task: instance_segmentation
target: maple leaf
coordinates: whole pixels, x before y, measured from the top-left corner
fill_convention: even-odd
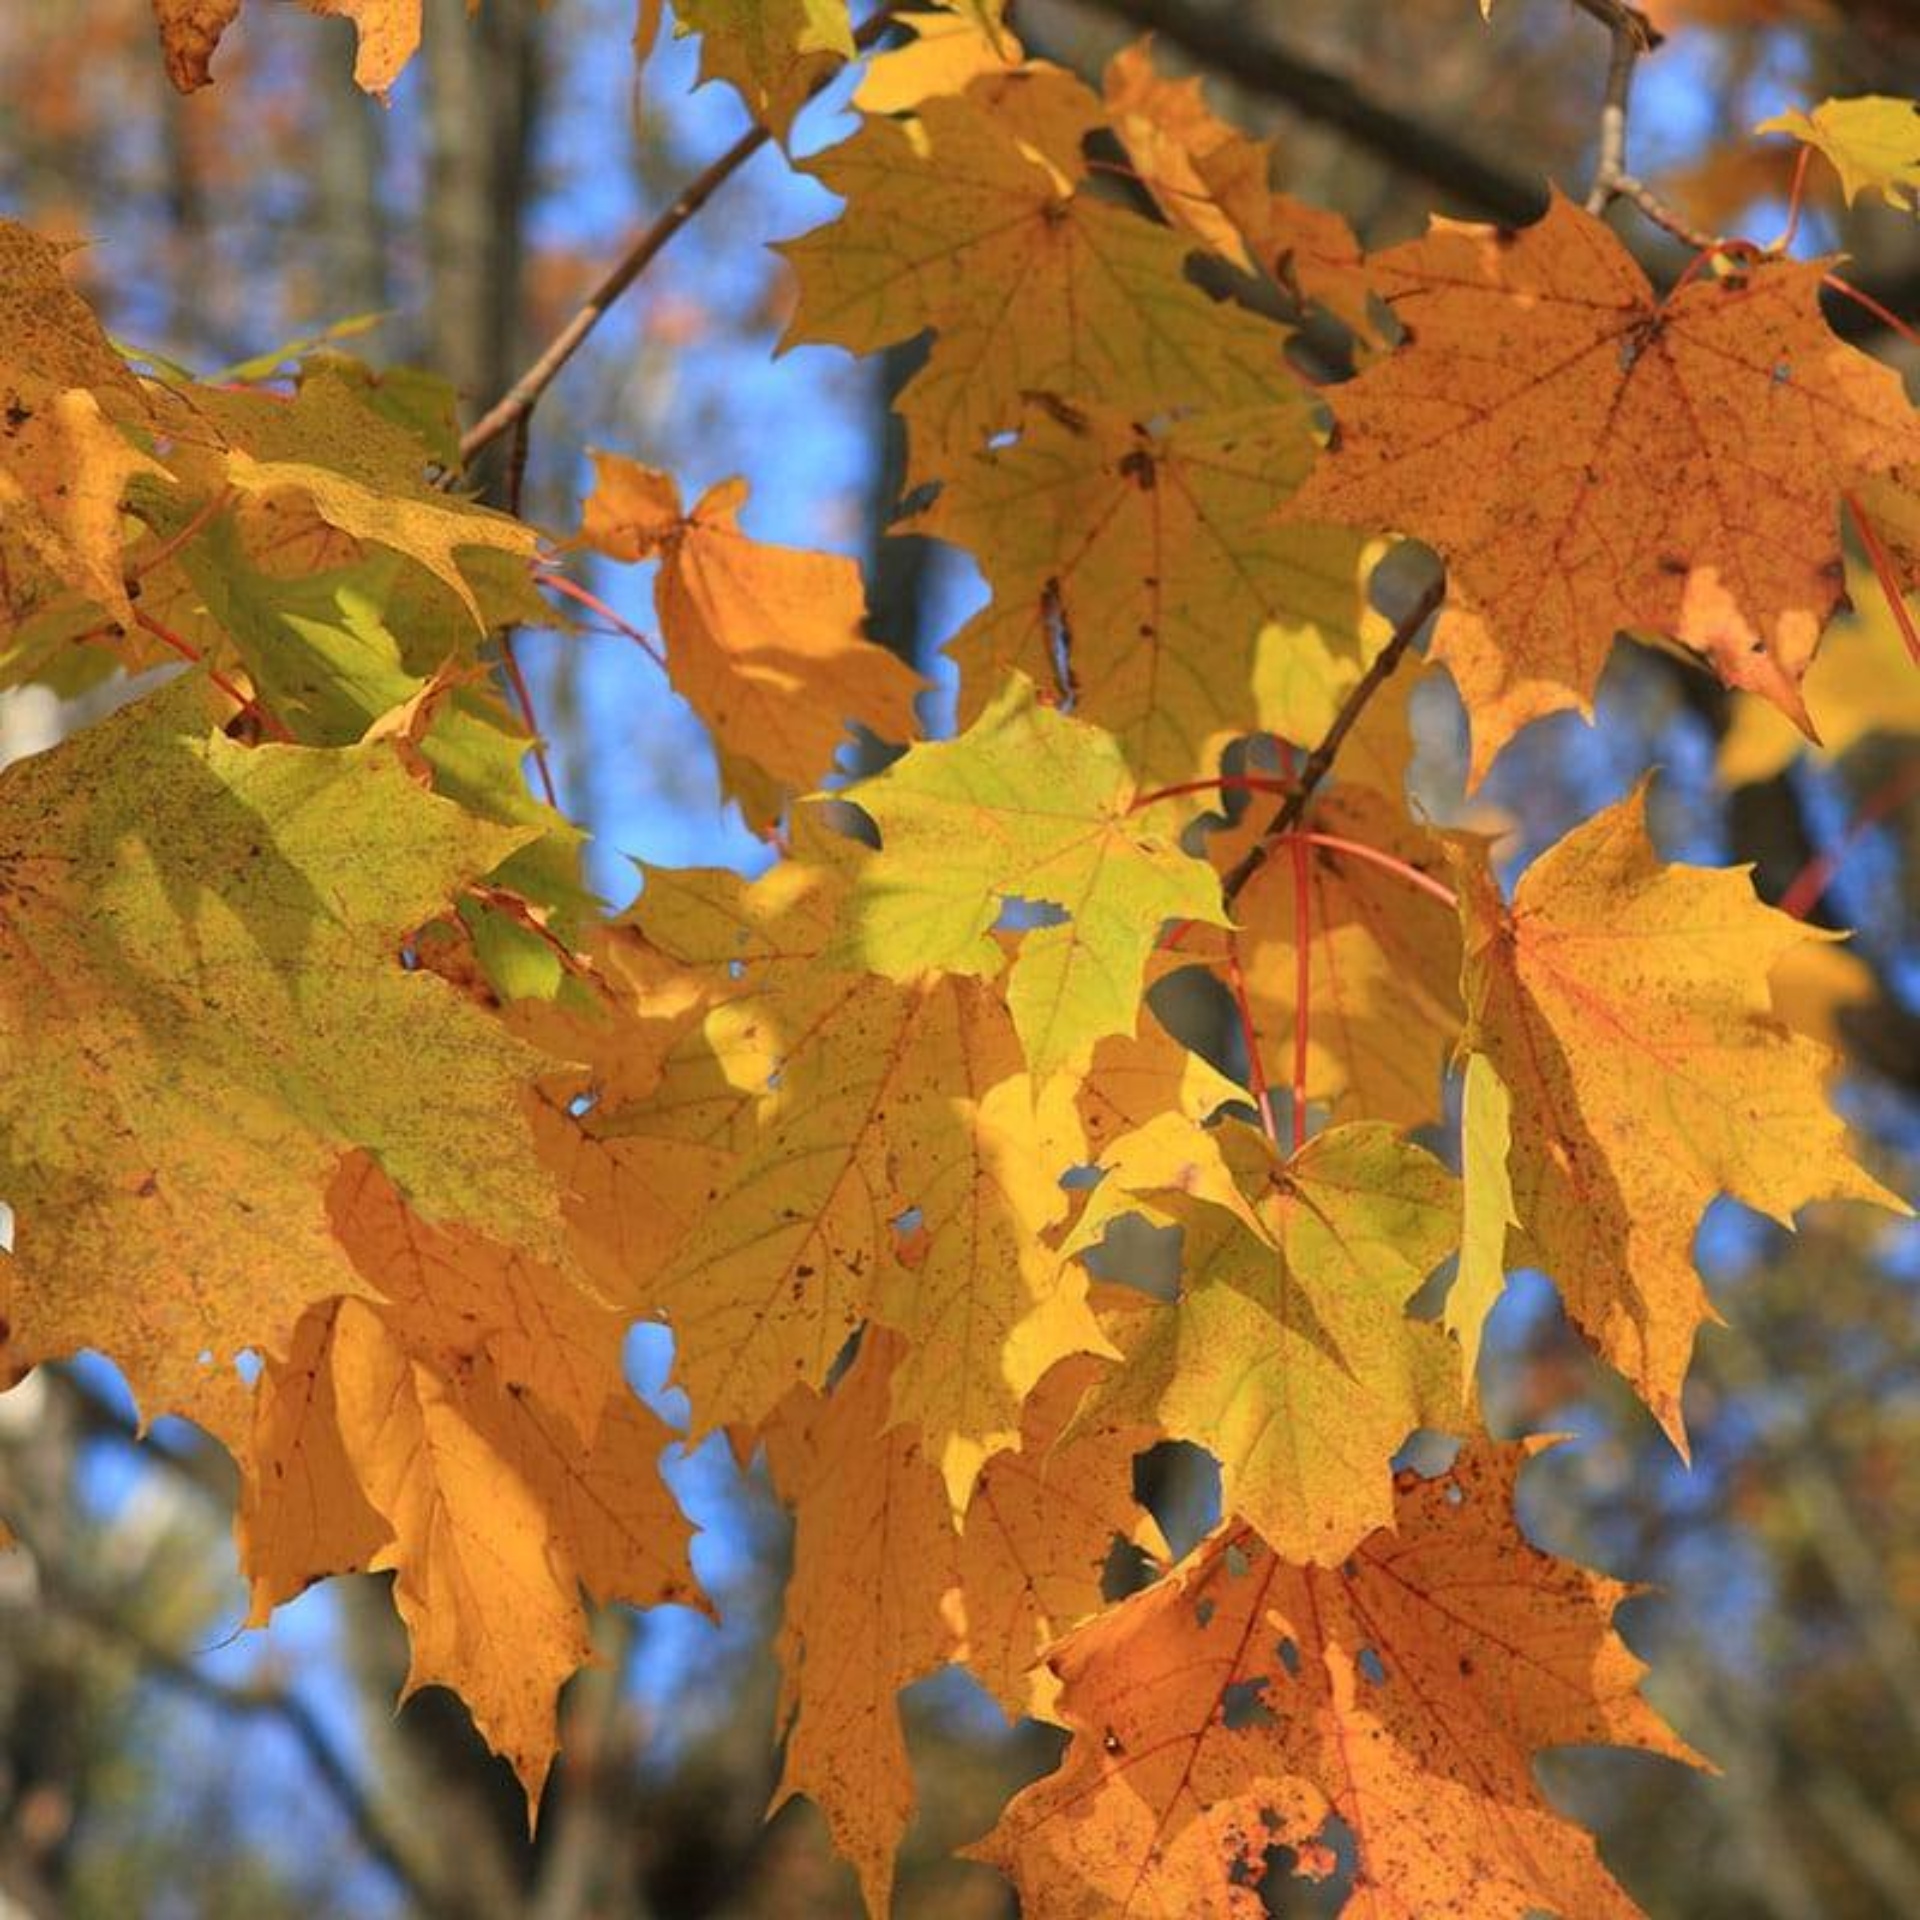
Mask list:
[[[302,0],[308,11],[326,17],[342,17],[352,22],[358,35],[354,79],[363,90],[384,97],[419,46],[421,27],[420,0]],[[243,0],[152,0],[169,77],[183,94],[211,83],[210,63],[222,37],[239,14]]]
[[[1058,1177],[1084,1156],[1068,1083],[1040,1087],[1026,1077],[1006,1010],[990,990],[966,978],[930,977],[905,985],[831,964],[848,883],[836,870],[868,865],[849,841],[833,852],[819,836],[814,866],[778,868],[749,887],[730,875],[706,875],[663,898],[643,893],[638,920],[648,939],[683,965],[712,970],[712,1011],[668,1054],[659,1095],[601,1123],[648,1134],[668,1167],[678,1151],[715,1152],[684,1227],[647,1294],[675,1329],[676,1375],[691,1397],[696,1429],[762,1423],[792,1384],[821,1385],[854,1328],[873,1317],[911,1337],[893,1377],[894,1418],[917,1423],[959,1506],[985,1453],[1016,1441],[1021,1400],[1055,1360],[1070,1352],[1110,1350],[1086,1304],[1084,1277],[1057,1261],[1043,1235],[1067,1210]]]
[[[914,1798],[897,1701],[899,1688],[947,1663],[957,1652],[958,1547],[941,1478],[911,1428],[891,1424],[889,1376],[902,1351],[898,1337],[869,1331],[855,1360],[827,1398],[796,1389],[766,1431],[768,1461],[777,1486],[794,1511],[794,1557],[777,1648],[783,1675],[779,1716],[787,1736],[786,1759],[772,1807],[803,1793],[821,1808],[837,1850],[855,1865],[870,1914],[890,1913],[894,1855],[912,1817]]]
[[[1485,869],[1463,862],[1458,870],[1466,935],[1467,1048],[1485,1054],[1512,1097],[1512,1203],[1521,1223],[1517,1265],[1540,1265],[1555,1279],[1575,1323],[1641,1396],[1677,1446],[1685,1445],[1680,1393],[1698,1326],[1713,1315],[1692,1259],[1693,1239],[1708,1202],[1725,1192],[1790,1227],[1795,1211],[1812,1200],[1854,1198],[1905,1208],[1846,1155],[1846,1129],[1822,1096],[1827,1055],[1774,1017],[1767,981],[1777,960],[1819,934],[1755,899],[1746,871],[1660,865],[1644,831],[1645,787],[1570,833],[1528,867],[1508,908]]]
[[[750,114],[785,141],[794,116],[824,77],[855,52],[846,0],[676,0],[674,11],[677,36],[697,32],[702,37],[700,83],[722,78],[737,89]]]
[[[867,114],[890,114],[914,108],[931,95],[963,93],[976,78],[1005,76],[1023,64],[1023,50],[1011,31],[1001,22],[999,6],[989,4],[944,11],[901,9],[893,19],[913,32],[911,41],[870,55],[853,96],[853,104]]]
[[[849,205],[838,221],[781,246],[800,278],[800,303],[783,343],[833,343],[864,353],[936,328],[927,362],[899,399],[911,427],[916,475],[939,471],[1018,420],[1025,392],[1098,396],[1104,405],[1149,416],[1184,406],[1236,407],[1269,402],[1291,384],[1279,354],[1285,337],[1266,321],[1208,298],[1181,276],[1187,243],[1166,229],[1076,190],[1085,173],[1079,143],[1101,120],[1098,101],[1069,76],[1041,70],[959,96],[928,98],[910,124],[875,117],[810,169]]]
[[[375,736],[399,742],[406,758],[441,794],[484,818],[538,831],[494,870],[493,881],[548,910],[555,931],[572,937],[588,922],[597,903],[580,882],[580,853],[586,836],[555,809],[534,800],[519,772],[530,741],[495,698],[467,680],[468,671],[451,665],[472,648],[473,630],[459,605],[438,611],[411,604],[404,588],[412,567],[396,553],[377,553],[344,566],[284,575],[266,572],[249,553],[244,524],[218,515],[175,555],[185,591],[170,604],[163,588],[143,588],[142,604],[161,607],[177,631],[190,635],[209,664],[242,666],[256,697],[301,743],[337,747]],[[408,667],[424,653],[443,671],[429,677]],[[463,910],[489,928],[497,923],[469,902]]]
[[[1229,1205],[1205,1177],[1170,1192],[1159,1154],[1129,1166],[1127,1141],[1118,1143],[1082,1238],[1130,1205],[1185,1229],[1180,1298],[1171,1304],[1138,1297],[1104,1317],[1126,1361],[1093,1389],[1068,1435],[1162,1433],[1207,1447],[1221,1462],[1223,1508],[1246,1519],[1279,1551],[1297,1560],[1336,1563],[1371,1529],[1392,1522],[1391,1459],[1416,1427],[1446,1425],[1460,1411],[1458,1355],[1438,1327],[1406,1318],[1408,1301],[1459,1240],[1459,1209],[1454,1183],[1437,1162],[1375,1122],[1328,1130],[1283,1163],[1253,1131],[1228,1122],[1216,1136],[1237,1192]]]
[[[881,832],[882,851],[863,866],[853,896],[849,952],[893,979],[912,980],[932,970],[992,977],[1007,961],[992,932],[1008,902],[1018,899],[1060,907],[1069,919],[1022,933],[1006,996],[1032,1073],[1044,1079],[1104,1035],[1135,1031],[1147,957],[1165,920],[1185,917],[1224,925],[1224,910],[1210,869],[1181,850],[1174,836],[1190,807],[1167,801],[1136,805],[1136,788],[1112,736],[1040,706],[1024,676],[1018,676],[956,741],[917,746],[881,774],[848,791]]]
[[[130,623],[133,616],[124,581],[122,500],[134,475],[166,479],[168,470],[124,432],[145,422],[145,406],[140,387],[84,302],[67,285],[60,266],[67,252],[14,221],[0,220],[0,275],[10,291],[0,326],[0,554],[5,603],[15,628],[42,603],[64,593],[78,593],[115,618]]]
[[[1041,1657],[1067,1630],[1102,1609],[1104,1572],[1115,1540],[1125,1540],[1158,1561],[1169,1552],[1155,1520],[1132,1497],[1132,1464],[1139,1442],[1133,1434],[1107,1431],[1066,1438],[1066,1428],[1099,1369],[1098,1360],[1076,1356],[1053,1367],[1027,1400],[1018,1448],[996,1452],[982,1465],[966,1509],[957,1565],[965,1603],[966,1639],[960,1656],[1013,1717],[1057,1718],[1058,1679]]]
[[[291,400],[272,393],[199,387],[173,398],[184,406],[178,430],[183,439],[205,444],[211,427],[222,480],[243,495],[268,503],[287,494],[303,500],[319,521],[356,541],[388,547],[429,572],[457,598],[478,630],[488,625],[482,599],[459,558],[466,551],[492,549],[523,564],[532,558],[538,543],[533,528],[435,488],[424,479],[425,451],[416,434],[379,416],[347,380],[333,372],[305,380]]]
[[[1368,266],[1352,228],[1342,216],[1272,190],[1274,143],[1257,141],[1220,120],[1207,107],[1198,77],[1169,81],[1155,71],[1145,39],[1116,53],[1103,78],[1107,108],[1144,184],[1168,221],[1243,269],[1266,274],[1296,297],[1321,303],[1367,345],[1377,344],[1380,336],[1371,311],[1372,285]]]
[[[404,970],[400,948],[413,929],[524,841],[524,831],[484,824],[416,786],[386,749],[243,748],[206,729],[204,687],[190,678],[0,773],[0,1034],[15,1070],[0,1083],[0,1173],[20,1224],[7,1271],[15,1336],[30,1356],[101,1347],[122,1364],[146,1415],[193,1410],[211,1386],[197,1355],[223,1363],[250,1346],[279,1347],[310,1300],[362,1287],[326,1220],[325,1189],[341,1153],[368,1149],[428,1218],[474,1225],[537,1253],[558,1247],[556,1196],[534,1161],[522,1100],[538,1058],[432,978]]]
[[[1920,107],[1912,101],[1883,95],[1828,100],[1808,112],[1791,109],[1758,124],[1756,133],[1786,133],[1820,151],[1837,170],[1849,206],[1862,191],[1877,191],[1887,205],[1912,211],[1920,184]]]
[[[1867,567],[1850,567],[1847,594],[1856,612],[1829,631],[1801,689],[1824,758],[1835,759],[1874,733],[1920,733],[1920,676],[1885,594]],[[1743,694],[1737,697],[1718,755],[1718,775],[1730,787],[1772,779],[1807,749],[1807,741],[1764,701]]]
[[[122,500],[134,475],[166,476],[166,469],[131,444],[87,389],[34,392],[22,382],[14,382],[0,430],[0,511],[6,516],[5,548],[19,551],[36,576],[58,582],[129,626],[135,618],[124,575]],[[37,598],[33,588],[18,578],[19,566],[9,564],[7,586],[16,605]]]
[[[976,553],[995,596],[949,646],[962,671],[962,720],[975,718],[1017,670],[1039,684],[1058,683],[1077,717],[1112,731],[1144,786],[1209,775],[1230,738],[1258,730],[1314,740],[1390,631],[1369,605],[1365,586],[1376,549],[1340,530],[1276,527],[1271,515],[1313,458],[1304,410],[1293,400],[1250,411],[1146,427],[1118,412],[1051,404],[1029,410],[1017,441],[955,463],[922,526]]]
[[[1329,1822],[1345,1823],[1356,1855],[1351,1911],[1432,1920],[1521,1920],[1542,1912],[1572,1920],[1631,1920],[1638,1911],[1601,1864],[1591,1838],[1547,1805],[1533,1779],[1533,1755],[1552,1745],[1606,1743],[1686,1761],[1697,1759],[1638,1696],[1642,1667],[1609,1625],[1628,1587],[1535,1551],[1513,1526],[1512,1485],[1529,1448],[1477,1442],[1437,1479],[1399,1476],[1393,1527],[1373,1534],[1339,1570],[1293,1566],[1239,1528],[1217,1533],[1165,1579],[1068,1636],[1050,1658],[1062,1681],[1061,1711],[1076,1735],[1060,1770],[1021,1792],[975,1853],[1013,1877],[1026,1910],[1062,1920],[1176,1914],[1247,1920],[1269,1911],[1261,1884],[1273,1848],[1293,1848],[1301,1876],[1320,1880],[1335,1869]]]
[[[1138,1036],[1111,1036],[1098,1043],[1075,1097],[1090,1148],[1102,1159],[1117,1138],[1163,1123],[1186,1129],[1201,1126],[1224,1106],[1246,1098],[1241,1086],[1173,1038],[1156,1019]]]
[[[347,1156],[328,1191],[329,1211],[343,1246],[361,1274],[403,1321],[416,1354],[453,1379],[481,1358],[510,1395],[529,1397],[564,1419],[583,1445],[592,1445],[605,1409],[624,1393],[623,1348],[630,1315],[587,1292],[572,1273],[468,1229],[439,1227],[421,1218],[366,1154]]]
[[[316,1308],[297,1333],[286,1362],[268,1361],[243,1465],[247,1483],[239,1527],[243,1564],[253,1580],[253,1625],[318,1576],[353,1569],[396,1570],[395,1604],[409,1630],[413,1655],[402,1698],[429,1683],[457,1689],[489,1744],[511,1762],[535,1808],[555,1749],[555,1700],[561,1684],[591,1656],[580,1590],[642,1606],[699,1601],[687,1555],[689,1531],[656,1468],[671,1431],[618,1383],[609,1392],[585,1445],[571,1425],[494,1371],[485,1350],[449,1345],[438,1302],[418,1297],[391,1309],[348,1298]]]
[[[1461,1102],[1462,1224],[1459,1265],[1445,1302],[1444,1322],[1462,1343],[1467,1381],[1474,1380],[1485,1323],[1505,1287],[1505,1253],[1509,1228],[1518,1225],[1507,1163],[1511,1149],[1511,1096],[1486,1055],[1473,1052],[1464,1069]]]
[[[729,790],[741,799],[749,825],[764,832],[794,793],[805,791],[830,772],[850,718],[886,740],[907,741],[916,731],[912,700],[923,683],[898,657],[864,638],[865,598],[857,565],[843,557],[767,545],[743,535],[736,520],[747,491],[738,479],[715,486],[685,514],[672,477],[616,456],[598,453],[596,487],[585,506],[583,538],[597,550],[623,560],[659,559],[653,595],[666,646],[669,679],[711,731]]]
[[[1804,726],[1799,685],[1842,589],[1837,500],[1854,481],[1920,456],[1920,431],[1895,374],[1832,336],[1818,310],[1821,263],[1762,263],[1739,281],[1690,284],[1660,303],[1630,253],[1603,223],[1556,197],[1541,223],[1515,234],[1439,221],[1428,236],[1373,256],[1372,273],[1410,338],[1330,396],[1339,427],[1333,445],[1281,514],[1413,534],[1449,562],[1449,597],[1431,651],[1451,668],[1470,713],[1474,782],[1520,725],[1563,707],[1587,712],[1614,633],[1627,628],[1667,637],[1702,657],[1726,684],[1763,695]]]

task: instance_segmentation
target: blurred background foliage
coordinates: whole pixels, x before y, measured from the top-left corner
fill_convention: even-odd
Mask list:
[[[853,1915],[858,1897],[805,1805],[761,1820],[776,1774],[769,1637],[784,1568],[784,1523],[761,1485],[710,1447],[675,1470],[726,1625],[609,1613],[597,1625],[603,1660],[564,1699],[564,1760],[531,1843],[517,1792],[445,1694],[390,1707],[406,1662],[381,1581],[337,1582],[243,1634],[224,1456],[171,1421],[137,1444],[117,1376],[87,1360],[0,1397],[0,1495],[23,1549],[0,1557],[0,1916],[522,1916],[550,1920]],[[1920,1913],[1920,1233],[1858,1210],[1815,1211],[1792,1237],[1725,1205],[1703,1227],[1700,1255],[1728,1325],[1705,1333],[1688,1399],[1691,1469],[1568,1332],[1543,1281],[1515,1278],[1482,1372],[1494,1423],[1577,1435],[1529,1472],[1526,1516],[1540,1542],[1651,1586],[1625,1615],[1658,1705],[1725,1770],[1708,1779],[1627,1755],[1555,1754],[1541,1764],[1552,1793],[1600,1832],[1608,1860],[1658,1920],[1850,1920]],[[445,374],[471,416],[566,317],[623,241],[744,124],[723,87],[693,93],[690,46],[666,43],[637,84],[626,54],[633,0],[427,1],[425,48],[385,109],[351,90],[351,31],[293,8],[249,8],[203,94],[170,93],[143,0],[62,0],[0,11],[0,209],[77,243],[76,277],[119,336],[206,372],[359,317],[350,351]],[[1505,832],[1516,864],[1656,766],[1655,822],[1671,857],[1754,863],[1762,894],[1861,933],[1788,983],[1846,1058],[1841,1097],[1877,1173],[1909,1193],[1920,1144],[1920,804],[1912,672],[1871,589],[1841,640],[1861,654],[1826,756],[1768,749],[1717,686],[1655,654],[1620,652],[1595,731],[1556,717],[1511,749],[1472,817]],[[810,350],[771,360],[789,292],[766,243],[826,218],[831,199],[767,151],[693,224],[543,403],[527,464],[524,512],[560,537],[575,524],[590,444],[636,453],[696,486],[744,472],[757,535],[856,553],[868,569],[876,636],[925,663],[981,591],[965,557],[887,529],[899,465],[886,397],[911,366]],[[1549,179],[1584,187],[1606,60],[1606,35],[1567,0],[1502,0],[1484,29],[1467,0],[1021,0],[1016,21],[1030,48],[1090,73],[1142,30],[1237,123],[1281,136],[1287,186],[1347,214],[1370,245],[1418,232],[1428,213],[1526,218]],[[1702,227],[1770,239],[1782,221],[1792,152],[1748,130],[1781,106],[1915,87],[1920,17],[1906,0],[1664,0],[1668,45],[1642,67],[1630,161]],[[765,859],[722,807],[701,733],[629,639],[591,625],[522,639],[568,807],[595,830],[594,881],[616,903],[638,884],[632,863]],[[900,1914],[963,1920],[1011,1911],[996,1875],[943,1856],[987,1826],[1007,1790],[1051,1765],[1058,1736],[1005,1723],[961,1675],[908,1696],[922,1811],[904,1861]],[[1848,211],[1816,164],[1800,250],[1850,252],[1849,274],[1900,314],[1920,317],[1920,229],[1911,215],[1865,201]],[[1458,716],[1439,685],[1421,689],[1422,800],[1440,818],[1460,818]],[[1141,1478],[1179,1542],[1206,1522],[1212,1479],[1189,1449],[1162,1449]],[[32,692],[0,702],[0,755],[32,751],[77,717]],[[1276,1915],[1335,1911],[1341,1886],[1313,1892],[1278,1872],[1267,1890]],[[1685,257],[1626,209],[1613,216],[1660,281]],[[1910,374],[1915,355],[1855,307],[1834,321]],[[806,112],[800,152],[838,137],[844,85]],[[645,626],[643,574],[591,582]],[[659,1396],[665,1346],[636,1337],[635,1380]]]

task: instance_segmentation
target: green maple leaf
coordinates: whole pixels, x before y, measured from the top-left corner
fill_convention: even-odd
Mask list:
[[[851,794],[880,827],[883,844],[854,889],[848,941],[860,961],[897,980],[934,970],[991,977],[1006,963],[994,929],[1009,901],[1040,902],[1065,910],[1067,921],[1025,931],[1012,966],[1007,999],[1031,1069],[1040,1078],[1070,1062],[1104,1035],[1134,1032],[1147,958],[1166,920],[1184,918],[1227,924],[1216,881],[1206,864],[1182,851],[1175,836],[1192,806],[1167,801],[1137,807],[1134,779],[1113,736],[1037,704],[1030,682],[1018,677],[958,740],[917,747]]]

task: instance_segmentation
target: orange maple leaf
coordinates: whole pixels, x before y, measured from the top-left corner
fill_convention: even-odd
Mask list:
[[[1848,1157],[1845,1126],[1824,1098],[1825,1052],[1774,1016],[1768,977],[1781,958],[1822,936],[1756,899],[1746,872],[1660,864],[1644,830],[1645,788],[1576,829],[1532,864],[1507,907],[1481,859],[1457,862],[1466,932],[1467,1050],[1485,1052],[1512,1095],[1512,1190],[1526,1251],[1511,1264],[1539,1264],[1553,1276],[1576,1323],[1639,1393],[1677,1445],[1684,1442],[1680,1396],[1698,1326],[1714,1316],[1691,1256],[1695,1234],[1707,1204],[1724,1191],[1789,1226],[1797,1209],[1816,1199],[1857,1199],[1904,1207]]]
[[[890,1425],[891,1375],[905,1345],[896,1335],[870,1328],[853,1363],[828,1397],[796,1388],[766,1432],[770,1470],[795,1514],[794,1563],[778,1645],[783,1674],[780,1716],[789,1733],[786,1759],[774,1806],[801,1792],[820,1805],[837,1849],[855,1865],[872,1915],[890,1912],[894,1854],[913,1814],[914,1793],[896,1695],[901,1687],[941,1666],[956,1653],[957,1544],[942,1480],[912,1427]]]
[[[865,600],[858,566],[844,557],[771,545],[749,538],[737,524],[747,489],[739,479],[715,485],[685,512],[673,477],[616,455],[596,453],[596,488],[586,503],[583,537],[601,552],[629,561],[658,558],[654,600],[665,640],[669,679],[710,729],[728,787],[739,797],[750,825],[764,830],[793,793],[808,789],[829,774],[851,718],[891,741],[909,741],[916,731],[912,700],[923,683],[900,659],[864,637]]]
[[[1832,336],[1817,307],[1822,263],[1770,262],[1733,281],[1694,281],[1661,302],[1624,246],[1603,223],[1556,197],[1543,221],[1519,233],[1439,221],[1428,236],[1374,257],[1374,279],[1409,338],[1329,398],[1338,422],[1334,443],[1281,516],[1400,531],[1426,541],[1448,560],[1450,587],[1433,652],[1450,666],[1472,719],[1474,781],[1522,724],[1562,708],[1591,712],[1592,693],[1618,630],[1664,636],[1705,659],[1724,682],[1765,696],[1806,727],[1798,689],[1826,622],[1844,596],[1838,499],[1855,481],[1920,457],[1920,429],[1895,373]]]
[[[1218,1532],[1165,1580],[1070,1635],[1052,1655],[1074,1741],[1060,1770],[1022,1792],[977,1851],[1016,1880],[1025,1910],[1055,1920],[1136,1920],[1167,1915],[1244,1920],[1269,1912],[1260,1887],[1272,1848],[1293,1847],[1302,1877],[1325,1878],[1336,1864],[1326,1823],[1345,1822],[1358,1857],[1350,1912],[1389,1920],[1512,1920],[1543,1911],[1573,1920],[1627,1920],[1639,1912],[1600,1863],[1592,1838],[1548,1807],[1532,1777],[1533,1754],[1556,1744],[1607,1743],[1689,1761],[1696,1758],[1637,1694],[1642,1667],[1609,1625],[1628,1587],[1534,1550],[1514,1527],[1512,1486],[1529,1448],[1480,1443],[1438,1479],[1400,1476],[1396,1525],[1373,1534],[1340,1569],[1292,1567],[1241,1527]]]

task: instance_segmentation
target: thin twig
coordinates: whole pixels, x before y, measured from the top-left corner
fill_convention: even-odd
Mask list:
[[[1849,491],[1841,496],[1852,518],[1891,615],[1916,666],[1920,666],[1920,632],[1907,605],[1898,570],[1877,529],[1866,513],[1856,492]]]
[[[1291,1088],[1291,1144],[1296,1156],[1305,1148],[1307,1137],[1307,1086],[1311,1033],[1310,1001],[1312,974],[1311,929],[1311,872],[1308,843],[1295,832],[1287,836],[1290,847],[1294,913],[1295,983]]]
[[[1873,792],[1847,827],[1837,844],[1809,859],[1782,892],[1777,902],[1778,910],[1800,920],[1806,919],[1820,902],[1853,848],[1865,835],[1908,804],[1920,790],[1920,761],[1910,761]]]
[[[1344,836],[1313,830],[1297,829],[1281,837],[1290,841],[1343,854],[1395,875],[1451,909],[1458,907],[1457,895],[1453,889],[1413,864],[1383,850]]]
[[[755,123],[683,188],[671,204],[638,236],[577,311],[503,395],[461,439],[460,452],[463,465],[533,411],[544,392],[616,302],[628,290],[679,231],[689,223],[721,187],[773,137],[767,125]],[[893,24],[894,5],[882,7],[854,33],[855,48],[866,50]],[[819,91],[834,76],[826,74],[814,90]]]
[[[1718,246],[1716,238],[1695,227],[1627,168],[1627,140],[1633,82],[1639,58],[1661,44],[1661,37],[1641,10],[1618,0],[1575,0],[1584,11],[1607,26],[1611,37],[1611,55],[1601,114],[1595,177],[1585,203],[1587,213],[1602,216],[1615,199],[1625,199],[1653,224],[1698,252]]]
[[[1223,899],[1229,906],[1270,857],[1273,848],[1300,823],[1313,794],[1331,769],[1343,743],[1376,692],[1391,675],[1445,595],[1445,575],[1438,575],[1429,583],[1396,626],[1391,638],[1346,698],[1327,731],[1298,772],[1298,785],[1282,804],[1255,843],[1222,881]]]
[[[543,566],[535,569],[534,576],[536,583],[577,601],[609,622],[615,631],[638,645],[663,672],[668,671],[665,655],[658,641],[627,621],[597,595],[575,582],[556,568]]]
[[[184,660],[204,669],[210,682],[244,712],[250,715],[268,736],[282,743],[292,742],[293,736],[280,719],[219,670],[206,664],[202,651],[136,606],[133,614],[137,624]]]
[[[1586,202],[1586,211],[1597,216],[1604,213],[1626,173],[1626,138],[1633,77],[1642,48],[1639,37],[1622,25],[1612,28],[1612,51],[1601,116],[1598,156],[1594,180]]]

